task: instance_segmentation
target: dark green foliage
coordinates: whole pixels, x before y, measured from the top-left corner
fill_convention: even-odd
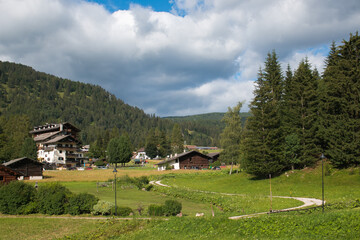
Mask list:
[[[238,103],[233,109],[229,107],[227,112],[222,120],[225,124],[225,128],[221,134],[221,139],[220,139],[222,150],[220,157],[221,161],[226,163],[231,164],[240,162],[240,146],[242,131],[242,127],[240,115],[239,116],[242,105],[242,103]]]
[[[70,191],[66,188],[58,183],[50,183],[52,184],[47,184],[39,186],[38,191],[36,198],[37,204],[38,202],[39,211],[40,213],[52,215],[58,215],[63,214],[65,213],[69,203],[69,199],[72,195]]]
[[[136,185],[138,189],[142,189],[143,188],[150,183],[149,182],[149,181],[147,177],[146,176],[142,176],[140,177],[136,177],[132,179],[132,182]]]
[[[133,213],[133,211],[130,207],[121,206],[117,206],[116,212],[116,216],[121,216],[125,217],[131,215],[129,214]],[[113,207],[110,214],[115,215],[115,207]]]
[[[175,216],[181,212],[182,208],[182,204],[179,202],[175,200],[166,200],[164,205],[163,207],[164,215],[169,216]]]
[[[120,163],[123,165],[131,160],[132,153],[132,149],[129,137],[128,136],[123,134],[121,137],[111,139],[108,145],[107,150],[107,158],[108,162],[118,164],[116,163]]]
[[[153,216],[163,216],[164,214],[164,206],[162,205],[158,205],[152,204],[148,206],[148,215]]]
[[[284,137],[283,134],[281,120],[281,109],[283,86],[283,78],[280,65],[278,61],[276,53],[269,53],[265,63],[265,70],[260,70],[254,93],[254,98],[250,105],[252,116],[248,117],[243,137],[242,150],[244,154],[244,164],[247,171],[258,176],[268,176],[268,174],[279,174],[285,167],[283,161],[283,151],[282,146]]]
[[[96,161],[95,161],[94,165],[97,166],[105,166],[105,162],[102,160],[98,160]]]
[[[311,66],[307,59],[301,61],[290,81],[287,76],[286,87],[286,91],[284,95],[284,114],[283,119],[284,131],[289,135],[294,134],[298,137],[301,148],[298,149],[297,158],[297,166],[301,168],[307,165],[308,166],[313,164],[318,159],[316,157],[319,153],[317,149],[315,136],[317,129],[318,93],[317,91],[318,87],[318,75],[316,71],[315,72],[311,70]],[[289,166],[294,164],[290,162],[286,163]]]
[[[67,212],[72,215],[77,215],[89,213],[93,210],[93,206],[97,203],[99,199],[93,195],[88,193],[79,193],[81,194],[76,194],[72,195],[69,199],[68,209]]]
[[[23,157],[27,157],[34,160],[37,160],[37,149],[35,141],[30,137],[29,137],[25,139],[23,143],[20,155]]]
[[[155,135],[155,133],[154,129],[151,129],[148,133],[148,135],[146,139],[146,142],[145,151],[147,155],[148,156],[152,159],[156,157],[158,154],[158,139]]]
[[[319,144],[324,152],[325,156],[330,159],[333,165],[337,167],[348,167],[360,164],[360,71],[360,37],[357,32],[354,36],[351,34],[348,41],[344,40],[342,44],[338,47],[333,43],[330,53],[326,61],[326,68],[323,75],[320,97],[320,104],[319,113],[321,117],[321,121],[319,125],[319,131],[317,136],[319,140]]]
[[[0,162],[3,162],[22,157],[22,150],[24,142],[28,137],[28,132],[30,129],[30,122],[28,117],[24,115],[11,115],[10,117],[0,116]]]
[[[180,126],[176,123],[173,128],[172,132],[171,141],[172,152],[175,153],[182,153],[184,149],[184,141]]]
[[[38,206],[37,202],[30,202],[26,205],[22,205],[19,210],[19,214],[27,215],[30,214],[38,213]]]
[[[18,214],[23,213],[21,209],[34,200],[35,192],[35,188],[27,184],[22,181],[12,181],[7,185],[0,187],[0,212],[4,214]]]

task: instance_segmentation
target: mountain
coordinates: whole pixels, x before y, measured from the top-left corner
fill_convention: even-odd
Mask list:
[[[169,137],[174,124],[178,122],[184,134],[184,138],[188,144],[207,146],[219,146],[219,135],[224,127],[221,119],[224,113],[215,113],[190,116],[161,118],[147,114],[142,110],[127,104],[99,86],[72,81],[34,70],[30,67],[20,64],[0,61],[0,116],[7,118],[17,115],[27,115],[31,126],[42,125],[46,123],[69,122],[81,129],[81,139],[84,144],[89,144],[101,138],[109,139],[114,131],[122,133],[127,131],[135,148],[144,146],[147,134],[150,129],[155,128],[166,132]]]
[[[127,132],[135,146],[140,146],[144,144],[144,140],[148,129],[154,128],[158,128],[162,130],[172,129],[173,123],[168,120],[161,119],[152,115],[145,114],[144,111],[136,107],[132,107],[105,90],[99,86],[72,81],[44,73],[36,71],[30,67],[19,64],[4,62],[0,62],[0,116],[9,117],[15,115],[27,115],[32,126],[41,125],[47,123],[66,122],[70,122],[82,130],[81,135],[83,143],[90,143],[94,141],[107,130],[118,129],[119,132]]]

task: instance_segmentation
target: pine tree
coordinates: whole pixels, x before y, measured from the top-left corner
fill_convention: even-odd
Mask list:
[[[171,144],[173,153],[182,153],[184,149],[184,141],[183,137],[179,124],[175,123],[172,131]]]
[[[240,163],[240,146],[242,131],[242,126],[241,122],[240,111],[243,104],[239,102],[233,109],[229,107],[227,112],[222,120],[225,124],[225,127],[221,135],[220,143],[223,150],[220,156],[222,162],[231,163],[231,166],[235,163]],[[231,167],[230,175],[232,171],[232,167]]]
[[[24,140],[21,151],[21,157],[27,157],[33,160],[37,160],[37,149],[35,141],[30,137],[29,137]]]
[[[268,174],[278,174],[284,169],[282,144],[283,140],[281,125],[281,111],[280,113],[283,89],[283,78],[280,65],[277,58],[275,51],[269,53],[265,63],[265,67],[263,71],[260,69],[254,92],[254,98],[250,105],[252,116],[248,118],[243,137],[243,147],[245,168],[248,172],[260,177],[268,176]]]
[[[322,117],[322,123],[321,134],[318,135],[322,147],[325,152],[325,156],[329,158],[334,165],[338,167],[347,167],[360,164],[360,71],[360,37],[357,32],[354,36],[351,34],[348,41],[344,40],[342,45],[336,48],[333,42],[330,54],[326,61],[326,68],[323,75],[323,89],[320,106]]]
[[[301,61],[297,69],[291,79],[291,81],[286,80],[284,99],[284,110],[283,123],[286,135],[289,136],[293,135],[294,138],[298,138],[300,142],[300,147],[297,159],[297,167],[302,167],[313,164],[319,151],[316,146],[315,134],[316,134],[318,103],[317,93],[318,79],[318,74],[311,70],[311,66],[307,59],[302,61]],[[287,167],[294,165],[288,157],[287,162]]]
[[[158,152],[158,147],[157,149],[158,144],[154,129],[151,129],[148,133],[148,135],[146,139],[145,151],[147,156],[148,156],[152,159],[156,157],[159,153]]]

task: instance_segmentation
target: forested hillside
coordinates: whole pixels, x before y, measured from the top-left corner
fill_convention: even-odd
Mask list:
[[[206,146],[220,146],[220,135],[224,128],[225,124],[222,120],[225,114],[226,113],[215,112],[217,113],[211,113],[192,115],[188,116],[174,117],[167,117],[164,119],[169,119],[180,124],[184,130],[184,138],[190,140],[188,144],[195,144],[201,143]],[[246,119],[252,114],[248,113],[240,113],[241,122],[244,126]]]
[[[70,122],[82,130],[81,137],[84,144],[88,144],[96,142],[104,148],[107,143],[113,134],[127,132],[135,148],[145,146],[145,140],[150,129],[157,129],[164,132],[170,138],[171,132],[174,125],[174,121],[169,119],[162,119],[153,115],[146,114],[140,109],[127,104],[99,86],[72,81],[44,73],[36,71],[30,67],[19,64],[4,62],[0,62],[0,117],[8,119],[14,116],[22,116],[21,120],[26,118],[30,127],[47,123],[64,122]],[[199,122],[190,120],[179,124],[183,132],[185,141],[190,144],[203,145],[209,145],[213,144],[213,139],[217,140],[222,127],[221,122],[217,119],[212,122]]]

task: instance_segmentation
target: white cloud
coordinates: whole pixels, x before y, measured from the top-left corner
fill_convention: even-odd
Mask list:
[[[291,64],[292,68],[296,68],[300,60],[307,56],[312,65],[322,71],[326,47],[332,40],[339,41],[358,29],[360,18],[360,2],[356,0],[341,1],[331,0],[326,1],[306,0],[277,0],[273,1],[259,0],[250,1],[228,0],[174,0],[172,13],[158,12],[134,4],[127,12],[123,10],[110,13],[101,5],[78,0],[0,0],[0,60],[8,60],[30,65],[39,70],[74,80],[99,84],[115,94],[126,102],[144,109],[148,112],[160,115],[180,115],[201,112],[226,111],[228,106],[233,106],[239,101],[246,100],[248,104],[252,96],[253,81],[268,52],[275,49],[284,65]]]

